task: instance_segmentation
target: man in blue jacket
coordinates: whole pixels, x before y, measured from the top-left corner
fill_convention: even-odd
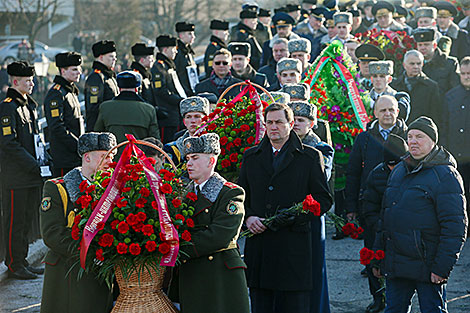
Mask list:
[[[389,178],[383,201],[383,230],[377,237],[375,248],[385,250],[385,257],[382,262],[380,271],[374,270],[376,276],[385,275],[387,281],[385,313],[402,312],[409,312],[413,295],[418,292],[421,312],[447,312],[446,295],[446,283],[463,247],[467,229],[466,203],[462,179],[457,170],[456,162],[452,155],[443,148],[438,146],[438,128],[431,118],[421,116],[410,124],[407,133],[409,152],[394,169]]]

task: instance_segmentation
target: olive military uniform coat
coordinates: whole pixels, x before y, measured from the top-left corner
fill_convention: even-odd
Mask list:
[[[91,274],[84,274],[81,279],[77,281],[79,266],[77,259],[71,259],[72,254],[71,247],[74,241],[71,236],[71,229],[75,215],[79,210],[74,207],[79,193],[79,185],[84,179],[79,168],[75,168],[61,179],[50,180],[45,183],[40,211],[40,226],[42,238],[49,249],[44,259],[45,269],[41,308],[41,313],[92,313],[110,312],[112,301],[112,295],[105,283],[101,283]],[[75,263],[73,270],[69,272],[70,268]]]
[[[245,272],[246,266],[240,256],[236,243],[244,217],[244,191],[238,186],[228,182],[218,174],[213,174],[202,188],[194,205],[195,209],[193,217],[195,224],[195,230],[192,234],[192,245],[184,245],[180,247],[182,254],[182,263],[179,268],[179,278],[174,278],[170,288],[175,288],[179,284],[179,300],[181,305],[182,313],[250,313]],[[195,186],[191,182],[190,190],[194,190]]]

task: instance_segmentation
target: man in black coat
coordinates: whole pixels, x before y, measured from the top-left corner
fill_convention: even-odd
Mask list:
[[[266,75],[259,73],[250,65],[251,49],[249,43],[235,42],[230,43],[228,48],[232,55],[232,75],[237,78],[243,81],[248,80],[265,88],[268,88],[269,86]]]
[[[86,126],[86,131],[93,131],[100,105],[103,101],[110,100],[120,93],[116,81],[116,75],[113,70],[117,60],[115,43],[112,41],[103,40],[95,43],[92,47],[93,54],[95,58],[92,68],[92,73],[87,77],[85,85]]]
[[[227,49],[227,41],[229,34],[228,29],[229,31],[229,22],[222,20],[216,20],[211,20],[210,26],[210,30],[213,32],[210,38],[210,42],[205,51],[204,58],[205,77],[207,78],[211,75],[212,71],[213,61],[214,56],[217,51],[223,48]]]
[[[411,112],[408,120],[412,122],[418,117],[425,114],[425,115],[430,117],[439,124],[439,122],[442,118],[442,102],[438,84],[424,74],[422,70],[424,61],[423,55],[418,50],[410,50],[405,55],[403,65],[405,71],[397,78],[392,81],[391,86],[394,89],[398,91],[405,91],[410,95],[411,101]]]
[[[255,32],[258,21],[257,18],[257,12],[249,9],[245,9],[240,12],[240,17],[241,21],[231,29],[231,42],[245,42],[250,44],[251,49],[251,53],[250,64],[256,71],[260,66],[260,62],[262,51],[261,44],[257,41]]]
[[[32,220],[34,210],[39,207],[40,199],[40,188],[42,183],[40,166],[36,158],[35,138],[38,134],[37,121],[37,103],[29,96],[33,90],[34,67],[29,66],[27,62],[18,61],[8,65],[7,70],[12,85],[7,92],[6,97],[0,105],[0,116],[2,127],[0,134],[0,164],[1,172],[0,179],[2,190],[2,201],[1,205],[4,223],[3,232],[4,246],[6,250],[5,257],[5,264],[8,269],[8,277],[19,279],[37,279],[36,273],[40,273],[39,269],[30,267],[26,260],[28,253],[28,234]]]
[[[154,92],[151,81],[152,79],[152,75],[150,70],[155,62],[154,53],[154,47],[150,47],[143,43],[136,43],[131,49],[132,54],[135,60],[131,64],[130,68],[134,71],[138,72],[142,77],[142,84],[140,94],[145,101],[155,107],[156,107]]]
[[[284,38],[279,38],[274,41],[272,49],[272,57],[268,63],[268,64],[261,67],[258,72],[267,76],[268,82],[270,86],[279,84],[278,78],[276,74],[276,70],[277,62],[282,59],[289,56],[288,47],[288,40]]]
[[[194,29],[195,31],[195,25],[187,22],[178,22],[175,26],[178,38],[177,43],[178,51],[174,60],[178,76],[187,96],[192,96],[194,93],[195,86],[199,81],[197,69],[197,66],[194,60],[195,53],[191,46],[194,42],[195,38]]]
[[[152,74],[152,83],[154,90],[155,100],[159,108],[167,117],[159,121],[160,131],[162,142],[166,143],[173,140],[174,134],[180,129],[182,122],[180,117],[179,106],[180,101],[187,96],[177,74],[174,61],[177,51],[177,38],[167,35],[162,35],[157,37],[156,44],[159,50],[156,57],[156,61],[151,70]]]
[[[423,71],[427,76],[438,84],[442,95],[459,84],[459,75],[458,77],[459,69],[458,60],[454,57],[445,55],[438,47],[436,31],[431,28],[417,28],[413,36],[417,44],[417,50],[423,54],[425,62],[423,67]]]
[[[81,163],[77,151],[78,138],[84,133],[84,121],[81,112],[78,97],[79,90],[75,84],[79,81],[82,72],[81,67],[82,59],[80,54],[73,52],[56,54],[56,65],[59,69],[60,74],[54,78],[54,83],[46,95],[44,102],[44,111],[48,126],[51,154],[53,161],[53,177],[61,177]]]
[[[233,77],[230,71],[232,64],[232,57],[230,52],[226,49],[221,49],[216,52],[213,59],[213,63],[214,69],[211,75],[206,79],[200,83],[196,85],[196,94],[205,93],[210,93],[215,94],[218,98],[229,87],[242,81],[238,79]],[[233,98],[239,93],[240,89],[235,87],[226,94],[225,98],[228,99]]]
[[[245,207],[246,213],[245,221],[248,229],[256,235],[247,239],[245,249],[245,261],[247,265],[247,279],[250,291],[252,313],[277,312],[288,313],[292,312],[301,313],[310,312],[310,301],[312,286],[312,254],[320,252],[312,250],[310,221],[321,218],[310,213],[291,216],[281,211],[303,201],[308,194],[320,203],[322,214],[331,208],[332,198],[327,183],[321,153],[316,149],[302,144],[298,136],[292,131],[294,119],[292,110],[286,105],[273,103],[264,111],[267,129],[266,135],[259,145],[248,150],[244,155],[238,184],[246,191]],[[280,213],[273,224],[268,228],[262,223],[265,217],[274,215]]]

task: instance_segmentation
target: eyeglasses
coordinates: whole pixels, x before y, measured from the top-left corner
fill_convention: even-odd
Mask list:
[[[225,65],[225,66],[229,64],[229,62],[225,61],[217,61],[213,63],[216,65]]]

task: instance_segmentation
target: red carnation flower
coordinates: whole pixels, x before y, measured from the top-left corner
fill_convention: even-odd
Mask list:
[[[117,162],[111,162],[111,164],[110,162],[108,166],[111,168],[115,168],[117,166]]]
[[[370,264],[371,260],[373,259],[375,254],[374,253],[373,251],[365,247],[360,250],[360,260],[361,264],[366,265]]]
[[[243,132],[249,131],[250,129],[249,125],[245,124],[243,124],[240,126],[240,130]]]
[[[313,198],[311,195],[307,195],[305,199],[302,204],[303,210],[306,211],[312,212],[315,216],[320,216],[321,211],[320,210],[320,206],[319,202],[314,199]]]
[[[239,116],[246,116],[248,113],[249,112],[245,109],[243,109],[239,112]]]
[[[109,177],[105,179],[104,179],[101,184],[102,187],[105,188],[107,187],[111,179]]]
[[[131,226],[136,225],[139,221],[136,215],[132,214],[131,212],[127,217],[126,219],[127,223]]]
[[[81,218],[82,218],[80,214],[79,214],[75,216],[74,220],[74,224],[78,224],[80,222]]]
[[[236,147],[237,145],[237,147],[241,146],[242,142],[241,138],[236,138],[233,142]]]
[[[182,233],[181,238],[185,241],[191,241],[191,235],[189,231],[187,230],[186,230]]]
[[[254,112],[256,110],[256,106],[254,105],[250,105],[247,107],[247,111],[252,112]]]
[[[156,210],[158,210],[158,205],[156,201],[152,201],[151,204],[152,208]]]
[[[140,198],[135,201],[135,206],[138,208],[143,208],[147,202],[148,201],[144,198]]]
[[[147,216],[145,212],[138,212],[136,215],[136,216],[138,220],[138,221],[143,222],[146,220]]]
[[[96,227],[97,230],[99,231],[104,229],[104,225],[106,225],[102,222],[99,222]]]
[[[189,200],[193,201],[197,201],[197,196],[196,194],[192,192],[188,192],[186,196]]]
[[[238,157],[237,153],[232,153],[229,158],[232,163],[236,163],[238,161]]]
[[[148,157],[147,159],[151,165],[155,165],[157,161],[153,158],[152,157]]]
[[[172,189],[171,185],[167,183],[163,184],[161,187],[161,191],[166,194],[168,194],[172,193],[173,190]]]
[[[207,127],[208,131],[214,131],[217,127],[217,125],[213,123],[214,124],[209,124]]]
[[[132,188],[130,187],[124,187],[122,190],[122,192],[128,192],[132,190]]]
[[[155,241],[147,241],[145,247],[149,252],[152,252],[156,250],[157,244],[156,245]]]
[[[141,249],[140,245],[136,243],[132,243],[129,247],[129,252],[133,255],[139,255],[141,253]]]
[[[224,126],[231,126],[233,123],[233,119],[231,118],[227,118],[224,122]]]
[[[121,254],[126,254],[127,252],[128,247],[127,244],[121,242],[121,243],[118,244],[116,248],[118,253]]]
[[[173,180],[173,179],[175,176],[175,174],[171,172],[167,171],[164,175],[163,179],[167,181],[169,181]]]
[[[104,261],[103,252],[103,251],[101,248],[97,250],[96,253],[96,259],[100,261]]]
[[[125,222],[123,221],[119,223],[117,227],[119,233],[124,234],[128,232],[129,230],[129,225]]]
[[[105,171],[101,173],[100,176],[104,178],[105,177],[110,177],[111,175],[111,173],[107,171]]]
[[[73,240],[78,240],[80,239],[80,235],[78,227],[73,227],[72,230],[71,235]]]
[[[108,233],[104,233],[100,238],[98,244],[103,247],[109,247],[113,244],[114,240],[114,236]]]
[[[225,159],[221,161],[221,164],[222,168],[226,168],[230,166],[231,163],[230,160]]]
[[[225,116],[229,116],[233,114],[233,111],[231,110],[225,110],[224,113]]]
[[[175,218],[176,220],[180,220],[184,222],[185,221],[185,217],[181,214],[176,214]]]
[[[342,228],[343,233],[347,236],[348,236],[355,232],[356,230],[356,228],[354,224],[350,223],[346,223]]]
[[[223,147],[224,146],[227,144],[228,140],[229,139],[225,136],[224,136],[220,138],[220,143]]]
[[[189,226],[187,227],[193,228],[195,225],[194,221],[190,218],[189,217],[186,221],[186,224]]]
[[[353,239],[358,239],[359,237],[359,233],[355,232],[354,231],[351,235],[350,233],[350,237]]]
[[[170,250],[170,245],[167,243],[161,243],[159,246],[159,252],[163,254],[163,255],[167,254]]]
[[[180,199],[175,198],[175,199],[172,200],[172,204],[175,208],[179,208],[180,207],[182,203]]]
[[[374,257],[376,258],[374,259],[380,260],[384,259],[385,255],[384,251],[382,250],[377,250]]]
[[[88,186],[88,184],[87,180],[84,180],[80,183],[79,188],[80,192],[83,192],[81,193],[85,192]]]
[[[139,222],[138,223],[132,226],[133,230],[136,232],[141,232],[144,225],[143,223]]]
[[[211,119],[213,119],[215,117],[215,113],[213,112],[211,113],[207,116]]]
[[[146,187],[142,187],[140,191],[138,192],[140,193],[142,197],[148,197],[150,194],[149,188],[148,190]]]
[[[356,229],[358,234],[362,234],[364,231],[365,230],[361,227],[359,227]]]
[[[112,221],[110,225],[113,230],[116,230],[117,228],[118,223],[119,225],[119,220],[115,220],[113,221]]]
[[[90,193],[94,191],[96,187],[96,186],[92,184],[92,185],[89,186],[86,190],[87,193]]]
[[[247,138],[247,143],[251,145],[255,140],[256,139],[252,136],[251,136]]]
[[[116,201],[116,205],[118,208],[122,208],[126,206],[127,206],[128,202],[128,201],[125,200],[125,197],[121,197]]]
[[[154,232],[154,229],[152,225],[144,225],[142,228],[142,233],[147,236],[151,236]]]

